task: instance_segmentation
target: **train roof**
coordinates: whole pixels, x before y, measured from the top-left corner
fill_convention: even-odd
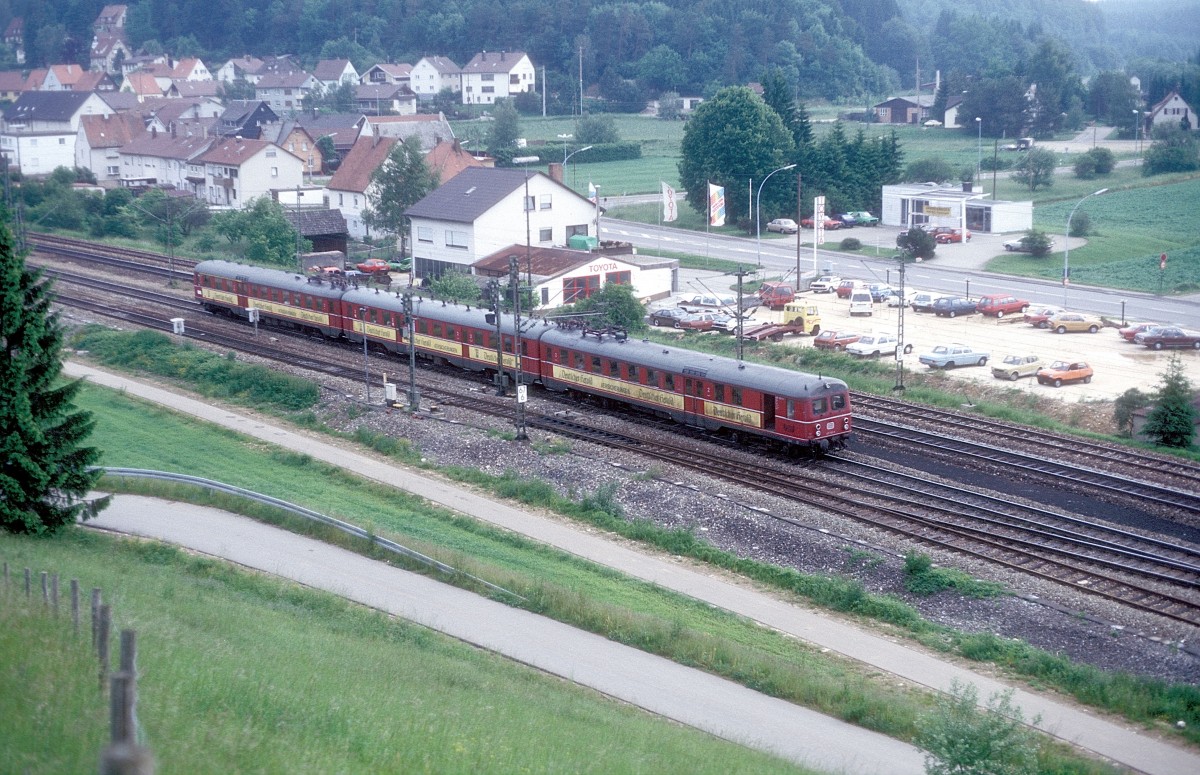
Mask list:
[[[345,293],[346,288],[318,278],[310,278],[300,273],[283,271],[223,260],[209,260],[197,263],[193,270],[199,274],[238,280],[298,292],[303,292],[314,296],[337,299]]]
[[[778,395],[803,397],[819,390],[846,390],[846,383],[839,379],[744,361],[740,363],[735,359],[632,338],[621,339],[611,334],[601,335],[553,327],[544,329],[539,338],[544,345],[566,347],[604,356],[615,357],[651,368],[694,376],[713,382],[743,386]]]

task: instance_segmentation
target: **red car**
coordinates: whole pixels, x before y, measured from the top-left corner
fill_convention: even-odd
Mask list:
[[[1093,368],[1085,362],[1076,362],[1056,361],[1049,366],[1041,369],[1036,374],[1036,378],[1039,384],[1060,387],[1066,382],[1079,382],[1090,383],[1094,373]]]
[[[1024,315],[1024,321],[1029,324],[1037,328],[1048,328],[1050,318],[1064,311],[1061,307],[1053,306],[1038,306],[1026,311]]]
[[[1159,325],[1154,323],[1137,323],[1118,329],[1118,333],[1124,341],[1132,343],[1135,339],[1136,335]]]
[[[824,230],[834,230],[842,228],[843,225],[841,221],[828,217],[824,217]],[[801,226],[808,228],[814,228],[814,219],[811,217],[801,219]]]
[[[849,298],[854,289],[862,285],[862,281],[851,279],[845,279],[840,281],[835,290],[837,297],[841,299]]]
[[[860,339],[860,335],[856,333],[840,332],[826,329],[820,332],[813,340],[813,346],[820,349],[825,349],[837,351],[842,351],[849,344],[856,342]]]
[[[1009,294],[988,294],[981,297],[977,303],[977,311],[982,314],[1001,318],[1006,314],[1019,312],[1023,313],[1031,306],[1029,301],[1017,298]]]
[[[971,235],[970,231],[951,227],[936,227],[929,232],[938,244],[960,243],[966,241],[970,241]]]
[[[390,267],[386,260],[375,258],[370,258],[356,265],[358,270],[368,274],[373,274],[377,272],[387,272]]]

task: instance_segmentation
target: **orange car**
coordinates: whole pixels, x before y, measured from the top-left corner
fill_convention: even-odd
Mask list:
[[[390,267],[387,261],[377,258],[370,258],[356,265],[357,269],[368,274],[373,274],[377,272],[387,272]]]
[[[1039,384],[1060,387],[1065,383],[1079,381],[1090,384],[1094,372],[1092,367],[1084,362],[1076,362],[1056,361],[1049,366],[1038,371],[1036,375]]]

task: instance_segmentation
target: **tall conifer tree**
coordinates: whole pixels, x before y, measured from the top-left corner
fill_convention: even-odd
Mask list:
[[[63,336],[57,313],[51,309],[52,292],[41,271],[28,269],[7,225],[0,222],[0,343],[5,351],[0,358],[0,527],[14,533],[51,534],[74,522],[82,513],[85,519],[95,515],[108,504],[108,497],[88,502],[83,499],[101,475],[90,468],[101,456],[96,448],[82,446],[95,425],[89,413],[76,410],[72,403],[82,382],[61,380],[61,353]]]

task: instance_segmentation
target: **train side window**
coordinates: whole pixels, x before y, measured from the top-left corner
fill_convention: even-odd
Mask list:
[[[831,402],[832,408],[836,411],[843,411],[846,407],[846,395],[841,393],[831,396]]]
[[[703,397],[705,393],[704,388],[704,384],[700,381],[696,381],[694,384],[694,395],[698,397]]]
[[[640,382],[639,375],[639,367],[635,365],[630,365],[627,367],[628,375],[628,381],[635,382]]]
[[[812,413],[814,416],[821,415],[827,412],[828,408],[828,404],[826,398],[817,398],[812,401]]]
[[[572,367],[578,370],[584,370],[584,355],[577,351],[571,351],[571,361]]]
[[[713,384],[713,399],[718,402],[725,402],[725,386],[722,384]]]
[[[738,406],[742,406],[743,404],[742,392],[740,388],[732,387],[731,390],[731,403]]]
[[[676,390],[675,383],[675,379],[673,374],[667,373],[665,376],[665,388],[669,391],[673,392]]]
[[[609,375],[611,379],[620,380],[620,364],[616,361],[609,361]]]
[[[484,340],[483,333],[477,330],[472,332],[472,341],[474,345],[479,346],[483,346]]]
[[[522,356],[528,356],[529,352],[528,340],[522,339],[520,341],[520,351]]]
[[[645,378],[645,384],[652,386],[658,386],[658,375],[655,370],[647,368]]]
[[[513,353],[513,342],[511,337],[502,337],[503,347],[503,351],[507,353]]]
[[[795,419],[795,403],[793,399],[788,399],[786,403],[786,417],[789,419]]]
[[[594,373],[601,373],[602,369],[602,362],[600,357],[596,356],[592,356],[591,360],[591,364],[590,371]]]

